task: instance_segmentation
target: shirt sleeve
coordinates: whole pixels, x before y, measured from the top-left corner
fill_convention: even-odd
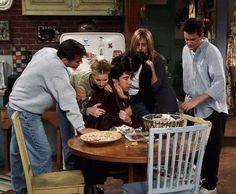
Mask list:
[[[84,123],[82,115],[80,112],[77,102],[76,97],[76,93],[74,89],[71,85],[70,82],[69,75],[67,72],[66,67],[56,67],[53,72],[50,76],[48,75],[46,79],[45,77],[46,83],[46,84],[48,88],[55,100],[59,105],[61,109],[65,112],[68,119],[72,125],[75,130],[79,130],[83,128],[84,128]]]
[[[209,71],[208,71],[211,82],[211,84],[209,88],[207,89],[206,93],[211,97],[216,100],[222,97],[222,94],[224,94],[226,84],[225,79],[225,73],[223,64],[223,60],[221,54],[218,49],[214,47],[210,47],[209,49],[208,47],[207,57],[208,55],[208,67]]]

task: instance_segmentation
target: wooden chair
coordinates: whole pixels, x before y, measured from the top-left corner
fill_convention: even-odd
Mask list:
[[[12,116],[13,125],[15,130],[17,141],[18,144],[25,177],[28,193],[29,194],[69,194],[76,193],[83,194],[84,192],[84,178],[81,172],[82,171],[77,170],[69,171],[60,171],[56,172],[44,173],[36,175],[33,175],[25,141],[24,136],[21,125],[18,112],[14,112]]]
[[[124,194],[142,194],[146,193],[151,194],[172,193],[185,194],[198,194],[199,188],[201,168],[206,145],[211,128],[211,123],[200,118],[192,117],[184,114],[184,118],[197,124],[192,126],[161,128],[151,128],[149,132],[148,170],[147,173],[148,180],[145,182],[139,182],[126,184],[123,186]]]
[[[0,107],[0,121],[1,127],[3,134],[3,151],[4,167],[3,171],[4,173],[8,173],[10,171],[9,160],[9,140],[11,128],[11,122],[9,117],[8,116],[7,110],[6,107],[2,107],[1,109]],[[60,130],[57,117],[54,109],[51,109],[43,113],[42,118],[44,120],[51,124],[56,130],[56,169],[58,170],[62,169],[62,156],[61,139]]]

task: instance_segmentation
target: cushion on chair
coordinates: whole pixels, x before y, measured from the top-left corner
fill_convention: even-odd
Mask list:
[[[44,173],[33,175],[33,171],[32,171],[30,162],[24,137],[24,134],[23,134],[18,112],[14,112],[11,118],[12,118],[13,124],[15,129],[17,141],[19,148],[20,153],[24,171],[28,194],[70,194],[75,193],[84,194],[84,178],[82,172],[78,170],[70,171],[63,171]]]
[[[43,192],[41,191],[45,190],[47,194],[51,193],[47,191],[52,188],[52,192],[56,193],[56,190],[64,187],[66,190],[68,190],[63,193],[68,193],[67,191],[69,191],[70,189],[75,190],[76,187],[75,187],[77,184],[77,192],[82,191],[83,191],[84,187],[84,178],[80,170],[73,170],[69,171],[65,171],[53,172],[35,175],[34,174],[32,182],[33,186],[33,190],[39,190],[39,192]],[[81,184],[81,188],[80,186]]]

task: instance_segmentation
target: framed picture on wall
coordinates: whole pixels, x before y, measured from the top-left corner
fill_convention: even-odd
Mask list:
[[[38,33],[37,37],[39,42],[59,42],[59,31],[58,31],[56,26],[38,26]]]
[[[10,39],[9,23],[9,21],[4,21],[0,20],[0,41],[9,41]]]

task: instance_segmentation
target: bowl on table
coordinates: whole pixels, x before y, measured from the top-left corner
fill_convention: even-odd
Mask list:
[[[150,128],[161,128],[178,127],[183,127],[185,122],[183,118],[180,115],[176,114],[149,114],[144,116],[143,117],[143,125],[144,131],[149,131]]]

